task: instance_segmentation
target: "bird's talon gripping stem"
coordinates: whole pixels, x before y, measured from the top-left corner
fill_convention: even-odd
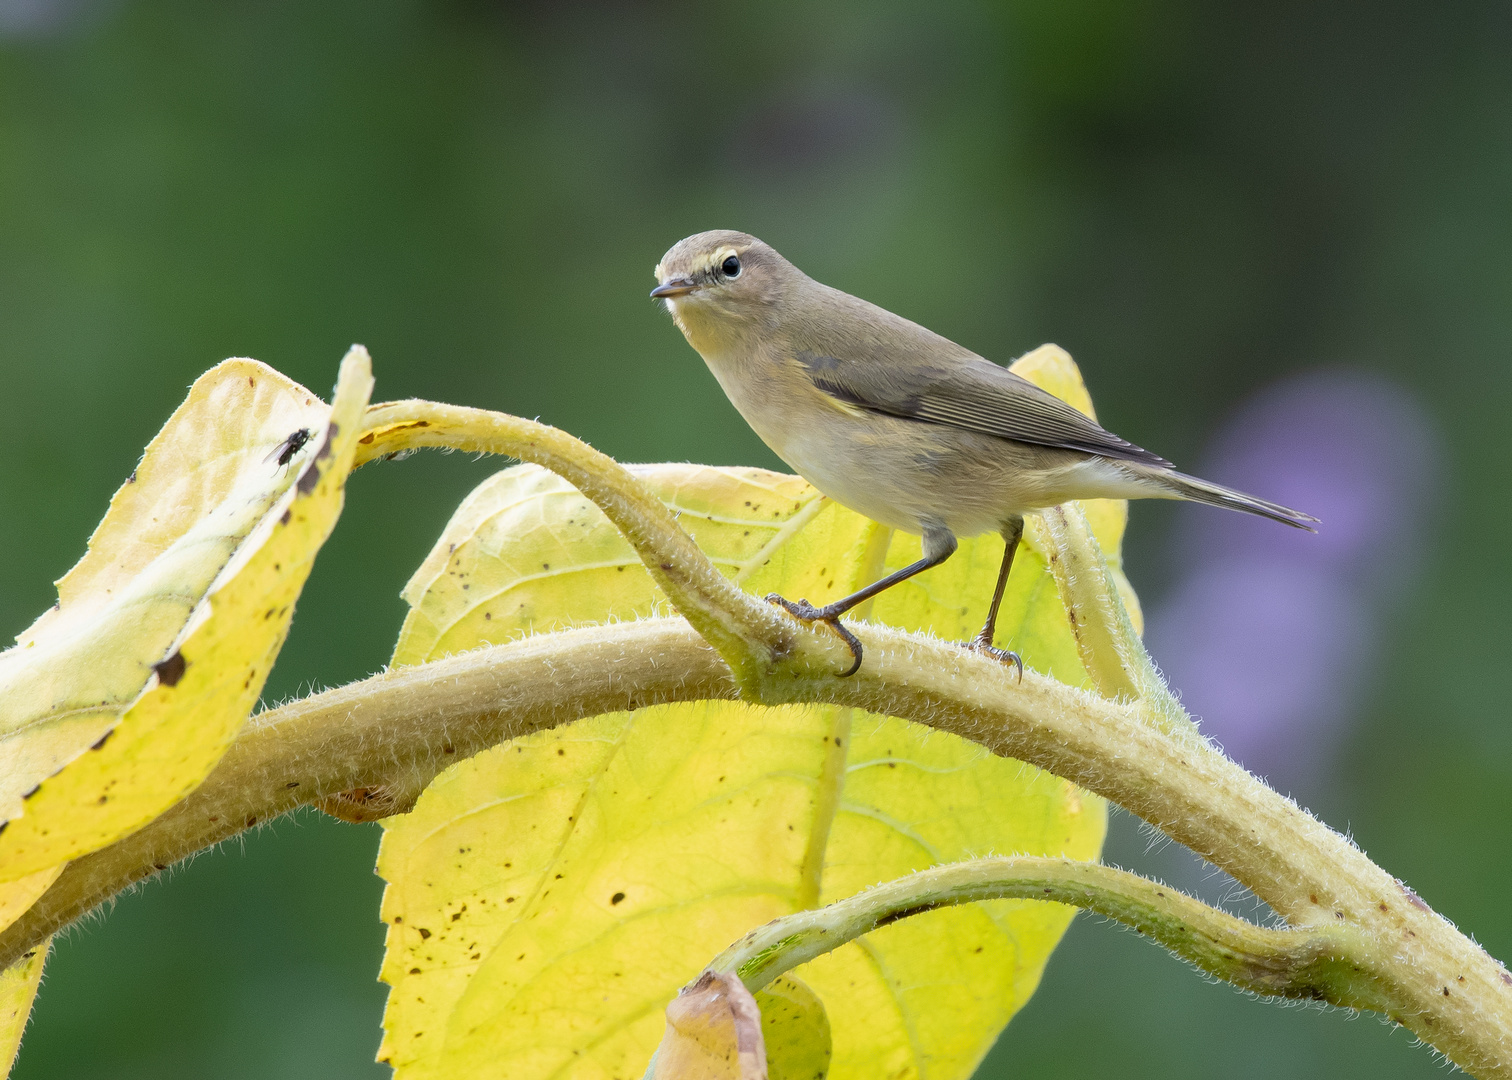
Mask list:
[[[1016,652],[997,648],[979,634],[970,641],[965,643],[965,647],[977,652],[983,653],[1003,663],[1014,666],[1017,670],[1018,682],[1022,682],[1024,667],[1021,657]]]
[[[781,607],[796,618],[808,622],[821,622],[835,632],[848,646],[854,658],[854,664],[836,677],[844,678],[854,675],[862,664],[863,648],[861,642],[850,630],[840,623],[838,613],[831,613],[827,608],[817,608],[805,599],[790,601],[774,592],[765,597],[766,601]]]

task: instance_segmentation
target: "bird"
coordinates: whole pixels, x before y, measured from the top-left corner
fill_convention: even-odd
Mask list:
[[[1005,368],[902,316],[814,280],[761,240],[743,232],[719,229],[689,236],[672,246],[657,264],[651,298],[660,301],[743,418],[772,451],[825,496],[881,524],[922,537],[922,558],[824,607],[772,594],[765,598],[801,620],[825,623],[845,640],[855,660],[845,677],[861,669],[863,646],[839,618],[860,603],[950,558],[962,538],[998,531],[1007,545],[984,627],[966,646],[1024,670],[1019,654],[993,644],[999,608],[1027,515],[1071,500],[1151,498],[1185,500],[1242,511],[1313,532],[1318,518],[1175,470],[1171,462],[1110,432],[1074,407]]]

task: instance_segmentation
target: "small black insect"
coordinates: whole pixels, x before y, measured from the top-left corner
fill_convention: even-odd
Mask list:
[[[310,440],[313,433],[309,428],[299,428],[286,438],[268,455],[269,459],[276,457],[277,466],[286,466],[292,459]]]

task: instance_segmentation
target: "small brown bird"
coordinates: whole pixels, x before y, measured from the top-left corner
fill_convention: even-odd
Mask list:
[[[1147,498],[1191,500],[1255,514],[1308,530],[1313,516],[1177,472],[1170,462],[1103,429],[1076,409],[1017,375],[898,315],[813,280],[762,241],[741,232],[711,230],[674,244],[654,271],[659,285],[649,295],[660,300],[750,426],[775,453],[824,494],[879,523],[923,537],[923,558],[824,608],[774,595],[767,597],[801,619],[825,621],[846,639],[859,670],[863,648],[838,617],[874,595],[947,559],[957,548],[957,537],[999,531],[1007,545],[985,626],[968,645],[1019,667],[1018,655],[992,646],[997,613],[1023,528],[1023,515],[1071,500]]]

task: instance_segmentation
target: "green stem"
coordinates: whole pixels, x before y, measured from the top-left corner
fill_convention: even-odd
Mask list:
[[[1113,722],[1088,726],[1089,704],[1058,684],[1041,692],[1066,698],[1053,718],[1025,726],[1006,674],[957,649],[909,647],[888,647],[884,628],[862,625],[867,661],[850,680],[827,677],[841,661],[834,638],[778,616],[722,578],[651,495],[618,465],[558,431],[495,414],[412,401],[373,409],[373,419],[410,417],[445,430],[419,433],[403,445],[443,445],[513,454],[555,469],[584,492],[621,528],[668,596],[729,663],[744,699],[764,704],[815,701],[847,704],[952,730],[1007,756],[1019,757],[1104,795],[1195,851],[1254,891],[1294,927],[1351,924],[1371,943],[1364,962],[1390,991],[1386,1013],[1475,1075],[1512,1079],[1512,974],[1351,844],[1208,744],[1160,678],[1129,622],[1100,552],[1079,511],[1046,513],[1042,527],[1089,674],[1110,697],[1133,701]]]
[[[1150,719],[1173,737],[1188,742],[1202,742],[1195,725],[1160,676],[1135,629],[1103,553],[1078,502],[1050,508],[1030,520],[1031,541],[1045,551],[1085,669],[1102,697],[1138,701]]]
[[[891,922],[945,906],[995,899],[1027,899],[1059,902],[1094,911],[1134,928],[1206,973],[1258,994],[1319,1001],[1350,1008],[1384,1010],[1390,996],[1361,962],[1361,952],[1369,952],[1358,931],[1344,924],[1308,930],[1268,930],[1215,909],[1173,889],[1122,870],[1063,858],[1017,856],[979,859],[932,868],[875,887],[821,909],[798,912],[767,923],[726,950],[708,966],[715,973],[735,972],[753,994],[778,976]]]
[[[0,967],[129,884],[268,817],[351,788],[376,785],[414,792],[455,757],[500,739],[596,713],[664,701],[727,698],[734,693],[758,703],[825,702],[903,718],[947,730],[1080,784],[1124,806],[1244,883],[1299,931],[1351,934],[1350,956],[1381,995],[1377,1007],[1474,1075],[1512,1080],[1512,974],[1350,843],[1204,742],[1161,683],[1108,589],[1094,541],[1050,522],[1048,543],[1065,566],[1065,588],[1094,680],[1121,701],[1082,692],[1028,671],[1020,684],[1002,665],[961,648],[883,626],[860,624],[867,661],[852,679],[831,677],[849,661],[846,649],[827,630],[810,631],[724,580],[649,491],[615,463],[559,431],[511,417],[420,402],[373,407],[365,459],[416,446],[445,446],[506,454],[551,467],[575,484],[622,529],[666,594],[730,666],[679,620],[655,620],[545,635],[377,677],[256,718],[201,789],[138,833],[70,865],[36,905],[0,936]]]
[[[369,408],[356,464],[417,448],[446,448],[502,455],[541,465],[561,475],[597,505],[624,536],[673,605],[724,658],[746,696],[758,699],[791,691],[766,685],[772,681],[810,680],[850,665],[849,651],[829,630],[810,628],[741,590],[713,566],[661,501],[617,462],[557,428],[505,414],[420,400],[406,400],[375,405]]]

